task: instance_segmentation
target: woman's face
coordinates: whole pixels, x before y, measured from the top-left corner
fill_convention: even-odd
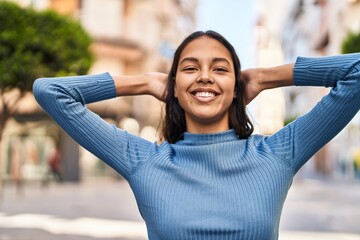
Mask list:
[[[233,63],[229,51],[218,41],[212,38],[204,36],[194,40],[187,45],[181,53],[177,70],[174,93],[185,112],[186,123],[188,132],[197,133],[213,133],[228,130],[229,128],[228,110],[235,96],[235,75]]]

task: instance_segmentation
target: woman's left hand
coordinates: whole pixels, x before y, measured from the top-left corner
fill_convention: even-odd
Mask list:
[[[245,84],[245,94],[246,104],[248,104],[263,90],[261,87],[261,74],[260,69],[256,68],[252,68],[250,69],[242,70],[241,75],[242,82],[243,80]]]
[[[271,89],[280,87],[291,86],[293,85],[293,79],[294,63],[289,63],[291,64],[286,64],[274,67],[266,68],[257,68],[247,69],[241,72],[241,79],[245,82],[246,88],[245,86],[246,102],[247,104],[251,102],[260,92],[267,89]]]

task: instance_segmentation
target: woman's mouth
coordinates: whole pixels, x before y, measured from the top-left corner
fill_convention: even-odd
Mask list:
[[[196,92],[194,95],[197,97],[205,97],[203,98],[215,97],[215,93],[211,92]]]
[[[197,101],[202,102],[204,103],[209,102],[215,99],[219,94],[218,92],[212,89],[197,89],[193,91],[191,91],[191,93]]]

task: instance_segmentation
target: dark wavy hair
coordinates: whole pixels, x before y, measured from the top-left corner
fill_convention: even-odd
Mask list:
[[[183,40],[183,41],[175,51],[172,65],[168,77],[168,82],[166,96],[165,100],[166,104],[165,109],[165,114],[162,125],[162,140],[168,141],[171,144],[183,139],[183,135],[186,130],[185,112],[174,95],[174,90],[176,82],[176,75],[181,53],[188,44],[194,40],[204,36],[217,40],[228,50],[231,56],[235,72],[235,92],[237,97],[233,99],[233,101],[229,109],[229,127],[234,129],[239,138],[247,138],[253,133],[253,126],[246,113],[245,91],[245,87],[244,83],[241,79],[241,64],[233,46],[221,35],[214,31],[198,31],[193,33]]]

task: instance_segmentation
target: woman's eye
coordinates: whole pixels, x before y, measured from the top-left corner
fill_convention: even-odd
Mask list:
[[[194,67],[187,67],[182,70],[186,71],[194,71],[197,69]]]
[[[225,68],[215,68],[214,71],[217,72],[225,72],[228,70]]]

